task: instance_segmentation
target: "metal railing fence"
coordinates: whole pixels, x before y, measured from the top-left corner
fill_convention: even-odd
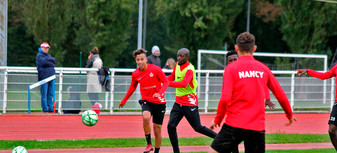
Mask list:
[[[295,71],[272,71],[276,77],[288,97],[293,110],[321,109],[330,110],[334,101],[334,94],[335,84],[334,79],[329,79],[325,81],[310,77],[295,77]],[[38,82],[37,77],[37,72],[36,67],[0,67],[0,105],[3,113],[10,111],[28,111],[28,95],[27,87],[32,84]],[[56,67],[55,92],[57,113],[62,114],[62,110],[67,109],[62,107],[65,102],[69,99],[71,93],[76,93],[80,95],[81,110],[89,109],[91,105],[86,89],[86,71],[96,71],[99,69],[91,68],[74,68]],[[122,109],[118,108],[119,103],[125,95],[129,87],[131,80],[131,75],[134,69],[110,68],[111,74],[110,91],[105,91],[99,94],[99,101],[103,106],[103,110],[111,113],[127,111],[137,111],[141,110],[138,101],[141,93],[137,89]],[[200,110],[208,113],[216,110],[222,89],[222,80],[223,70],[195,70],[200,74],[198,91],[199,105]],[[41,111],[40,96],[40,90],[38,88],[31,91],[31,111]],[[169,109],[175,101],[175,89],[170,87],[166,90],[167,108]],[[276,110],[281,108],[272,93],[270,98],[276,105]],[[71,86],[77,88],[77,91],[70,91],[66,90]],[[170,72],[170,70],[164,70],[164,72]]]

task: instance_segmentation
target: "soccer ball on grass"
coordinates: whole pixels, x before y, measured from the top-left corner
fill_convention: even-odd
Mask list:
[[[22,146],[17,146],[19,147],[14,148],[12,152],[13,153],[28,153],[26,149]]]
[[[96,112],[92,110],[85,110],[87,111],[83,112],[82,117],[82,123],[87,126],[94,126],[98,121],[98,116]]]

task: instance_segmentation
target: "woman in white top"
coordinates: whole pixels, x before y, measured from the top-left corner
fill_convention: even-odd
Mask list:
[[[97,71],[88,71],[87,74],[87,90],[90,101],[91,99],[91,104],[93,105],[97,102],[99,101],[98,93],[102,92],[102,86],[99,81],[99,77],[97,73]],[[100,57],[99,56],[99,51],[97,47],[94,47],[90,52],[90,56],[89,54],[88,59],[86,67],[91,68],[96,68],[100,69],[102,67],[103,63]]]

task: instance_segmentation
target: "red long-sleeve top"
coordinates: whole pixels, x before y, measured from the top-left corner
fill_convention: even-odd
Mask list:
[[[267,66],[256,60],[251,56],[240,56],[238,60],[225,68],[225,74],[223,77],[223,86],[221,97],[218,105],[217,114],[213,123],[220,124],[226,114],[225,124],[239,128],[257,131],[261,131],[265,129],[265,106],[266,88],[269,88],[275,96],[284,110],[288,119],[291,119],[293,115],[292,110],[286,95],[276,79]]]
[[[178,61],[175,65],[175,66],[172,73],[168,76],[169,84],[170,87],[183,88],[187,87],[187,85],[189,85],[193,88],[194,88],[193,83],[193,71],[191,70],[187,70],[185,75],[182,81],[175,82],[175,74],[176,66],[178,63]],[[187,94],[189,95],[180,96],[176,96],[176,98],[175,102],[181,105],[186,106],[198,106],[198,100],[197,95],[191,94]],[[180,69],[181,71],[185,69],[190,64],[188,61],[184,64],[180,65]]]
[[[140,91],[142,96],[142,100],[146,100],[153,103],[161,104],[165,104],[166,100],[164,96],[165,95],[164,93],[167,88],[169,83],[165,75],[161,69],[161,68],[152,64],[148,64],[147,69],[143,71],[140,71],[138,67],[132,74],[132,81],[127,93],[121,102],[121,103],[125,104],[126,102],[130,97],[136,89],[138,85],[139,82],[140,86]],[[154,98],[153,95],[158,92],[161,96],[158,98]]]
[[[309,69],[308,70],[307,74],[313,77],[317,77],[316,78],[324,80],[327,79],[331,78],[336,76],[337,72],[337,65],[336,65],[328,71],[326,72],[319,72]],[[337,102],[337,93],[335,97],[335,102]],[[337,90],[337,85],[336,87],[336,92]]]

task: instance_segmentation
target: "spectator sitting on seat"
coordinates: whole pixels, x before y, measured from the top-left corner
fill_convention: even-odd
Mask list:
[[[66,114],[76,114],[80,113],[81,109],[81,103],[80,94],[78,93],[78,89],[75,87],[69,86],[67,89],[68,94],[70,98],[67,100],[63,102],[63,113]]]

